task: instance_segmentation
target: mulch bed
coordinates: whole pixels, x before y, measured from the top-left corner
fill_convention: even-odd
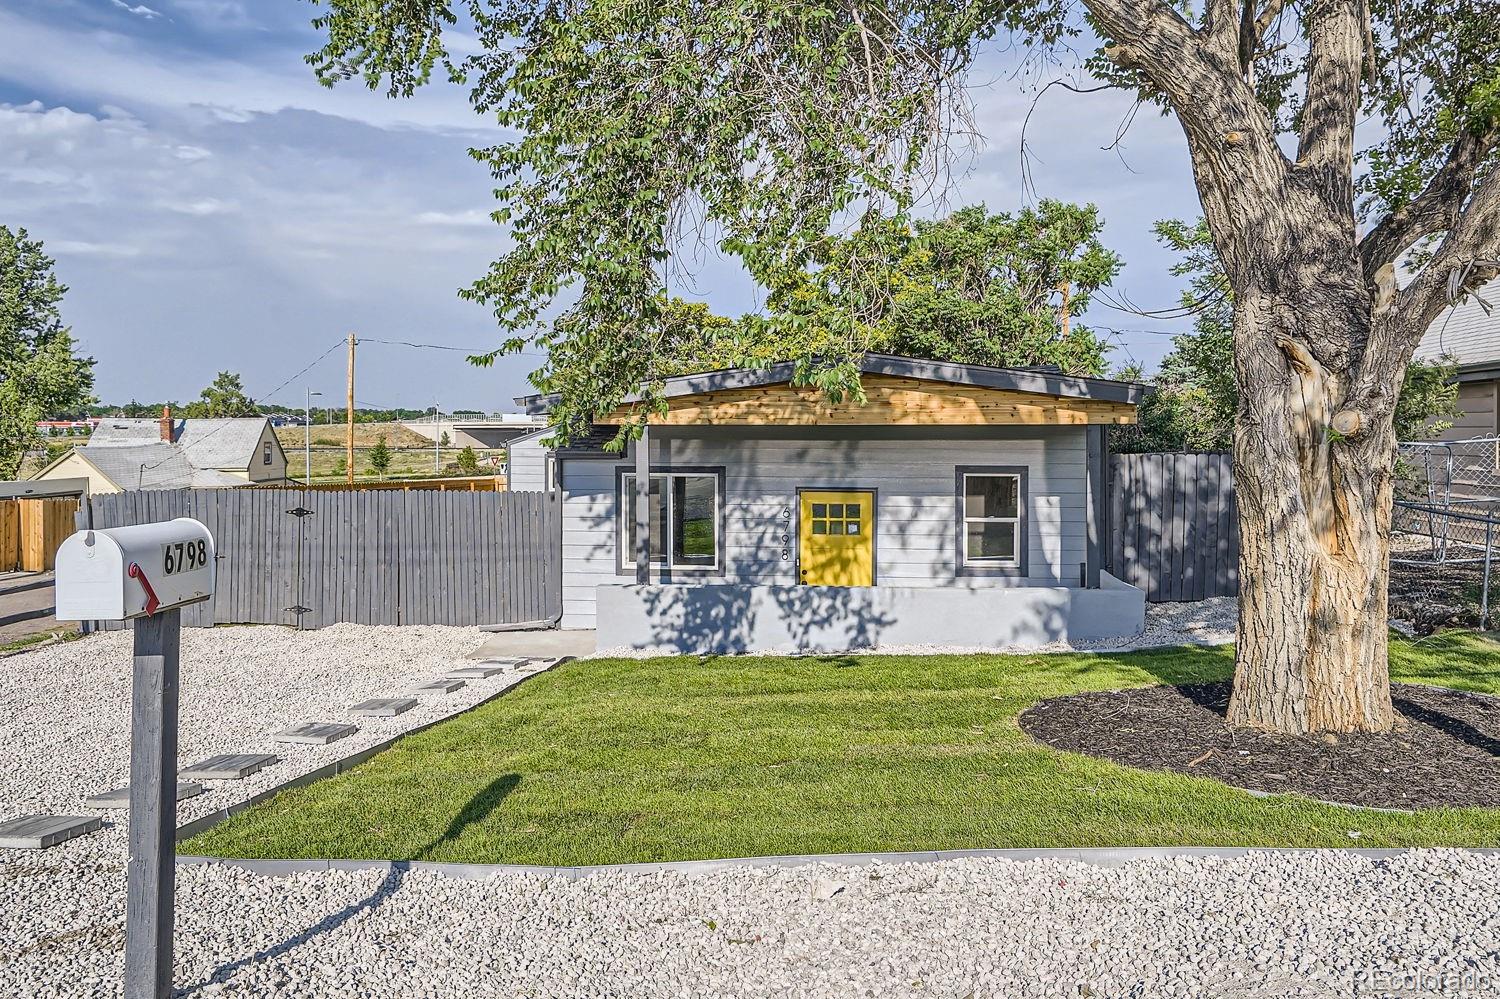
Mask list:
[[[1104,758],[1127,766],[1213,778],[1240,788],[1273,793],[1296,793],[1323,800],[1369,807],[1411,809],[1447,806],[1500,806],[1500,698],[1423,685],[1393,684],[1392,694],[1398,717],[1396,733],[1295,737],[1229,727],[1225,720],[1231,685],[1216,683],[1087,693],[1041,701],[1019,716],[1022,731],[1048,746]]]

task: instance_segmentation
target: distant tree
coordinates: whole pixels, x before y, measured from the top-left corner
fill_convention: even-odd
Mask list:
[[[441,434],[439,443],[441,447],[448,448],[451,444],[451,439],[448,433],[444,430]]]
[[[42,445],[35,423],[50,416],[81,409],[91,402],[94,359],[78,356],[70,328],[63,324],[59,305],[68,288],[53,275],[54,260],[44,254],[42,241],[31,239],[24,227],[13,230],[0,224],[0,479],[16,478],[27,452]]]
[[[202,390],[199,400],[184,406],[184,415],[190,418],[231,418],[256,416],[260,414],[260,409],[252,399],[245,394],[241,376],[229,371],[220,371],[212,384]]]
[[[478,457],[472,446],[466,445],[460,452],[457,458],[458,467],[461,473],[468,475],[475,474],[478,470]]]
[[[1001,366],[1056,365],[1073,374],[1101,375],[1106,347],[1076,319],[1087,309],[1092,294],[1112,281],[1122,263],[1099,239],[1103,225],[1096,208],[1046,199],[1017,213],[990,213],[984,205],[966,206],[941,219],[907,221],[870,216],[854,235],[821,243],[805,282],[772,297],[772,310],[836,331],[841,326],[866,326],[867,337],[852,329],[855,345],[913,357]]]
[[[385,435],[379,435],[369,454],[369,461],[371,469],[377,474],[383,476],[390,467],[392,460],[392,454],[387,444],[387,439]]]
[[[341,457],[337,459],[334,468],[334,476],[344,476],[348,470],[348,466],[345,458]]]

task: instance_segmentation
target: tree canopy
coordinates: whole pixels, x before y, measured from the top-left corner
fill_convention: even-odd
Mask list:
[[[508,226],[514,244],[465,295],[491,306],[514,351],[532,340],[553,353],[568,338],[584,338],[610,364],[587,386],[600,392],[574,400],[566,390],[560,415],[568,418],[660,379],[662,371],[636,345],[661,342],[672,333],[662,294],[665,267],[688,230],[711,232],[773,296],[794,294],[839,223],[869,210],[901,220],[953,157],[970,124],[966,74],[983,48],[1003,34],[1036,50],[1063,54],[1102,38],[1088,69],[1181,117],[1222,258],[1233,280],[1245,280],[1278,232],[1267,228],[1265,191],[1345,201],[1369,229],[1358,251],[1371,279],[1417,242],[1449,232],[1451,247],[1432,278],[1407,295],[1414,325],[1425,326],[1447,301],[1438,286],[1461,264],[1466,288],[1488,275],[1473,262],[1497,254],[1500,177],[1486,182],[1500,135],[1500,40],[1488,0],[1191,0],[1179,7],[1159,0],[1083,0],[1083,6],[1039,0],[1008,3],[740,0],[711,4],[625,5],[589,0],[561,7],[518,0],[329,0],[317,22],[328,42],[308,59],[325,84],[355,77],[394,96],[410,94],[438,69],[471,85],[472,102],[516,137],[475,153],[498,180],[496,220]],[[460,22],[478,35],[477,52],[457,58],[443,35]],[[1356,122],[1368,120],[1367,139],[1356,143]],[[1474,224],[1453,227],[1465,206]]]
[[[1043,199],[1037,207],[993,215],[983,205],[967,206],[941,219],[865,218],[852,234],[826,239],[803,271],[769,299],[765,311],[732,319],[715,314],[706,304],[661,295],[650,335],[630,343],[627,363],[666,376],[725,367],[847,356],[869,350],[937,360],[1005,366],[1054,365],[1071,374],[1103,375],[1108,348],[1080,319],[1096,290],[1109,284],[1121,268],[1120,259],[1101,242],[1102,221],[1096,208]],[[577,317],[560,319],[552,355],[538,382],[545,391],[586,399],[611,389],[621,344],[604,345],[598,332],[571,328]],[[809,365],[805,377],[834,394],[859,394],[859,383],[839,367]]]
[[[15,478],[27,452],[43,443],[35,427],[38,420],[74,412],[91,403],[94,359],[78,356],[70,328],[63,323],[59,304],[68,289],[53,274],[54,260],[44,254],[42,241],[31,238],[26,229],[0,225],[0,479]]]
[[[998,365],[1056,365],[1073,374],[1102,374],[1106,347],[1077,319],[1087,308],[1092,294],[1112,281],[1122,266],[1117,255],[1105,248],[1099,236],[1103,226],[1096,208],[1046,200],[1015,213],[991,214],[984,205],[966,206],[941,219],[867,218],[851,236],[829,238],[818,245],[800,279],[770,298],[772,320],[835,331],[848,327],[848,350],[867,348],[897,354],[956,362]]]
[[[212,383],[201,391],[199,399],[186,405],[183,410],[183,415],[190,418],[231,418],[250,417],[260,415],[260,408],[245,392],[241,377],[236,372],[220,371]]]

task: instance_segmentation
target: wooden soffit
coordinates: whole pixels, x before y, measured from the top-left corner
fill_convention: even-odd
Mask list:
[[[868,402],[862,405],[853,401],[832,405],[817,387],[781,384],[710,391],[671,399],[668,413],[649,418],[652,425],[679,426],[754,426],[761,425],[828,426],[1011,425],[1078,426],[1094,424],[1131,424],[1137,422],[1134,404],[1056,396],[879,375],[866,375],[862,380]],[[599,423],[614,424],[629,421],[636,411],[636,404],[626,404],[598,418]]]

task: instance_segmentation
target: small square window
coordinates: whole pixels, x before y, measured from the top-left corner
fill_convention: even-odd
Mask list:
[[[828,516],[833,519],[842,519],[844,516],[844,504],[830,504],[828,510]]]
[[[860,522],[857,520],[845,521],[846,535],[858,535],[860,532]]]
[[[828,516],[827,511],[827,505],[820,503],[812,503],[812,516],[815,518],[824,518]]]
[[[812,529],[811,533],[814,535],[824,535],[828,533],[826,520],[814,519],[812,523]]]
[[[845,504],[845,516],[851,519],[858,520],[860,517],[860,504]]]

